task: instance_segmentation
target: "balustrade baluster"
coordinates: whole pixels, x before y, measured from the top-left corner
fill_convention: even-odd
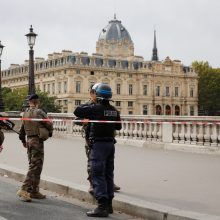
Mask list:
[[[157,124],[155,123],[151,124],[153,125],[153,132],[152,130],[153,141],[156,141],[157,139]]]
[[[211,134],[209,133],[211,133],[210,129],[210,125],[208,124],[206,125],[204,125],[204,132],[205,130],[204,135],[204,145],[206,146],[210,146],[211,144]]]
[[[147,138],[147,125],[148,124],[145,123],[141,124],[141,134],[142,132],[141,136],[143,140],[146,140]]]
[[[186,144],[190,144],[191,142],[191,134],[190,136],[191,132],[191,124],[189,123],[187,123],[185,128],[186,128],[185,138],[185,142]]]
[[[162,123],[157,123],[158,130],[157,135],[157,140],[158,142],[162,142]]]
[[[179,128],[178,124],[173,124],[174,131],[173,134],[173,141],[174,143],[178,143],[179,141]]]
[[[217,125],[216,124],[212,124],[211,127],[211,146],[217,147],[217,137],[218,139],[217,132]]]
[[[147,125],[147,139],[148,141],[152,141],[152,125],[154,124],[150,123],[148,124]]]
[[[191,144],[196,144],[197,142],[197,124],[193,123],[192,126],[192,128],[191,141],[192,139]]]
[[[198,130],[197,138],[198,140],[197,145],[203,145],[204,143],[204,137],[203,124],[201,123],[197,126],[199,127]]]
[[[179,143],[185,143],[185,124],[181,124],[179,125],[180,129],[179,138]]]

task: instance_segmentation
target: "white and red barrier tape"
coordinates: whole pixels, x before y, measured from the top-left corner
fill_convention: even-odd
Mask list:
[[[98,120],[94,120],[84,119],[80,120],[72,119],[61,119],[49,118],[45,119],[33,118],[16,118],[4,117],[0,117],[0,120],[4,120],[19,121],[35,121],[54,122],[71,122],[90,123],[131,123],[136,124],[134,123],[141,124],[202,124],[209,125],[213,124],[216,125],[220,125],[220,121],[155,121],[145,120],[141,121],[135,120],[129,120],[125,121],[125,120],[120,121],[116,121]]]

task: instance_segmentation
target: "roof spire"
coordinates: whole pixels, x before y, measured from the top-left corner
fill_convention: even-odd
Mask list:
[[[152,53],[153,51],[152,56],[152,61],[158,61],[157,47],[156,42],[156,30],[154,30],[154,43]]]
[[[114,13],[114,20],[116,20],[116,13]]]

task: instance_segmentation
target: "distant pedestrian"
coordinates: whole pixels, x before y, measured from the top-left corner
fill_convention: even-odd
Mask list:
[[[24,120],[21,127],[20,132],[19,138],[22,142],[24,147],[27,148],[28,159],[29,163],[29,167],[28,172],[21,188],[17,193],[17,194],[22,200],[26,202],[30,202],[32,198],[39,199],[43,199],[47,197],[39,192],[39,188],[40,178],[43,166],[44,158],[44,141],[48,139],[48,138],[52,136],[53,127],[52,122],[48,121],[40,121]],[[23,118],[30,118],[47,119],[47,116],[45,112],[38,108],[39,104],[39,98],[37,94],[33,94],[29,96],[29,108],[25,110],[24,115],[23,113]],[[27,135],[27,140],[25,139]]]

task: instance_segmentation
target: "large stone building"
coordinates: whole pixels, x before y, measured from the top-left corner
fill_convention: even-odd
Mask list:
[[[91,56],[84,52],[78,53],[74,53],[71,51],[64,50],[60,53],[48,54],[48,59],[40,58],[35,58],[35,62],[34,66],[35,72],[35,81],[36,87],[43,91],[47,92],[52,96],[56,96],[58,104],[61,105],[62,112],[73,112],[76,106],[83,103],[88,100],[88,89],[90,85],[99,82],[104,82],[109,84],[113,91],[114,105],[120,110],[121,114],[131,114],[140,115],[144,114],[155,115],[197,115],[198,109],[198,77],[191,67],[184,66],[179,60],[171,60],[168,56],[164,61],[159,61],[157,52],[156,35],[154,31],[154,38],[152,56],[151,61],[145,61],[142,56],[134,56],[134,45],[130,35],[121,22],[114,17],[105,28],[102,29],[96,44],[96,51]],[[9,69],[2,71],[2,86],[13,88],[11,89],[27,86],[28,82],[28,60],[22,65],[12,64]]]

